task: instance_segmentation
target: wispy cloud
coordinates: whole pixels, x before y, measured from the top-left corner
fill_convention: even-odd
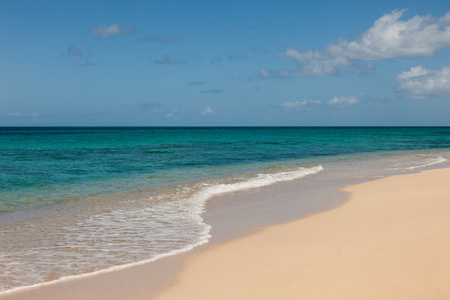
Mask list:
[[[94,66],[96,65],[88,60],[85,60],[87,61],[79,65],[79,67],[89,67]]]
[[[32,112],[30,116],[31,116],[31,121],[33,121],[34,122],[40,120],[38,119],[44,115],[41,114],[36,112]]]
[[[165,114],[166,119],[177,120],[181,118],[177,115],[178,111],[178,109],[176,106],[172,111]]]
[[[209,63],[212,64],[220,63],[228,61],[228,62],[245,60],[249,59],[247,55],[245,54],[230,54],[226,56],[222,56],[212,57],[209,59]]]
[[[450,66],[443,67],[440,71],[426,69],[421,66],[417,66],[412,68],[408,71],[403,72],[397,76],[397,81],[400,91],[408,93],[411,98],[440,97],[450,97]]]
[[[16,117],[23,116],[21,115],[23,114],[18,111],[14,112],[13,112],[9,114],[11,116]]]
[[[269,78],[272,72],[266,69],[261,69],[259,73],[259,76],[263,78]]]
[[[348,97],[335,97],[328,101],[313,100],[293,101],[289,101],[282,104],[280,106],[288,110],[312,110],[320,108],[326,106],[326,105],[331,106],[338,106],[342,107],[346,106],[355,105],[360,103],[360,98],[353,96]]]
[[[119,24],[115,24],[111,25],[101,25],[101,26],[97,28],[97,27],[92,28],[91,33],[91,35],[98,36],[104,38],[109,38],[113,36],[124,35],[130,35],[134,32],[134,28],[125,25]]]
[[[186,62],[184,61],[175,59],[171,59],[168,54],[164,54],[161,59],[155,59],[154,58],[153,63],[161,65],[178,65],[183,64]]]
[[[80,57],[84,57],[84,55],[81,50],[77,47],[76,46],[72,46],[68,48],[67,54],[71,56]]]
[[[322,104],[322,102],[317,100],[305,100],[303,101],[291,101],[281,104],[282,107],[288,110],[310,110],[314,109],[318,107]]]
[[[154,35],[156,36],[152,36],[142,37],[136,40],[141,43],[155,42],[166,43],[173,43],[183,41],[185,40],[184,37],[178,36],[174,36],[170,37],[166,36]]]
[[[222,62],[222,58],[220,57],[212,57],[214,58],[210,58],[209,61],[210,64],[214,64]]]
[[[207,107],[200,112],[203,115],[211,115],[215,114],[214,110],[212,108],[208,106],[209,107]]]
[[[268,52],[270,51],[263,47],[258,48],[256,47],[251,47],[250,50],[251,52],[256,53],[263,55],[270,53]]]
[[[371,62],[395,58],[407,58],[427,56],[433,55],[435,51],[450,46],[450,11],[443,17],[437,18],[430,16],[415,16],[407,20],[400,20],[406,10],[394,10],[375,21],[374,25],[362,34],[360,38],[351,41],[341,38],[336,44],[331,44],[323,51],[312,51],[302,52],[294,48],[289,48],[285,51],[278,54],[282,57],[295,60],[298,64],[298,68],[294,70],[287,70],[275,71],[282,76],[298,76],[302,77],[332,74],[338,74],[342,68],[348,68],[357,73],[362,73],[373,66]],[[273,71],[264,70],[263,74],[273,75]]]
[[[221,89],[218,88],[214,89],[202,90],[201,93],[214,94],[221,94],[225,92],[225,89]]]
[[[67,54],[77,59],[79,64],[77,65],[80,67],[90,67],[96,65],[88,58],[92,55],[88,52],[86,55],[79,47],[74,46],[70,46],[67,51]]]
[[[335,97],[329,101],[328,102],[327,104],[330,105],[335,105],[346,106],[358,104],[360,101],[360,99],[358,97],[354,96],[350,96],[348,97]]]
[[[227,56],[228,60],[229,61],[244,60],[248,59],[247,55],[243,54],[231,54]]]

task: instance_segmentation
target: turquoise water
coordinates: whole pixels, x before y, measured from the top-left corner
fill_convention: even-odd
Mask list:
[[[0,291],[103,270],[147,260],[189,249],[208,240],[210,227],[201,218],[205,201],[216,195],[293,180],[312,180],[323,171],[364,173],[373,172],[383,175],[396,170],[411,170],[447,161],[450,145],[450,127],[402,128],[305,128],[301,127],[199,128],[139,128],[99,127],[30,128],[2,127],[0,131],[0,265],[5,274],[0,278]]]
[[[450,130],[446,128],[0,128],[0,212],[14,211],[19,209],[30,208],[105,193],[110,193],[142,188],[146,188],[208,176],[215,176],[217,171],[231,174],[244,168],[253,163],[261,164],[300,159],[347,154],[446,148],[450,147]]]

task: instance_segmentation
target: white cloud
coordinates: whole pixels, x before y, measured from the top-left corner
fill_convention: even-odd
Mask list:
[[[278,55],[295,60],[299,64],[299,68],[293,71],[278,71],[281,76],[312,76],[338,73],[341,68],[349,68],[358,73],[363,72],[367,69],[372,67],[371,61],[399,58],[406,58],[426,56],[431,56],[437,50],[450,46],[450,12],[440,18],[429,16],[415,16],[405,21],[400,20],[405,10],[395,10],[375,21],[374,25],[362,34],[360,38],[353,41],[349,41],[341,38],[337,43],[329,45],[324,52],[314,51],[301,52],[291,47]]]
[[[450,97],[450,66],[444,67],[440,71],[425,69],[421,66],[411,68],[409,71],[404,71],[397,76],[397,82],[399,85],[399,90],[408,93],[410,97],[414,98],[437,97],[441,96]]]
[[[213,109],[212,108],[208,106],[209,107],[207,107],[202,111],[201,112],[202,115],[211,115],[215,113]]]
[[[404,10],[399,11],[394,11],[390,14],[386,14],[376,21],[373,27],[368,30],[362,35],[361,39],[350,42],[342,40],[336,45],[330,45],[328,50],[332,55],[347,57],[351,59],[368,60],[380,60],[399,57],[407,57],[430,56],[437,50],[450,45],[450,24],[448,20],[450,17],[450,12],[444,17],[437,19],[430,16],[415,16],[408,20],[404,21],[399,20],[403,14]]]
[[[22,116],[22,114],[18,111],[14,112],[13,112],[9,114],[10,116],[17,117]]]
[[[348,106],[355,105],[360,103],[360,99],[355,96],[351,96],[347,97],[335,97],[327,102],[325,102],[318,100],[291,101],[281,104],[282,107],[288,110],[311,110],[316,109],[327,104],[331,106]]]
[[[350,96],[348,97],[335,97],[329,101],[328,102],[327,104],[330,105],[339,105],[346,106],[358,104],[360,101],[360,99],[358,97],[354,96]]]
[[[286,109],[291,110],[311,110],[321,105],[321,101],[315,100],[306,100],[302,101],[294,101],[286,102],[280,105]]]
[[[112,36],[121,35],[128,35],[132,34],[134,30],[132,27],[128,27],[120,24],[114,24],[112,25],[101,25],[100,27],[96,28],[92,28],[91,33],[91,35],[94,35],[99,36],[103,38],[108,38]]]
[[[418,67],[413,67],[409,70],[411,71],[405,71],[398,75],[397,78],[399,80],[409,80],[415,77],[419,77],[425,75],[427,75],[430,71],[425,69],[424,70],[422,66],[416,66]]]

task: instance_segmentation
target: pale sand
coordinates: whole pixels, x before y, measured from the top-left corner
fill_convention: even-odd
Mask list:
[[[158,299],[450,299],[450,168],[428,171],[418,174],[396,176],[343,188],[350,193],[350,201],[335,209],[292,222],[267,228],[257,233],[198,251],[190,256],[175,285],[159,295]]]
[[[380,299],[450,299],[450,168],[425,172],[420,174],[398,176],[348,187],[343,190],[351,193],[350,201],[337,208],[286,224],[269,227],[256,233],[224,243],[219,240],[198,248],[191,252],[166,258],[155,262],[114,272],[71,280],[14,293],[0,295],[0,300],[83,299],[154,299],[153,295],[166,287],[171,286],[159,295],[161,299]],[[289,197],[297,199],[295,190],[272,194],[265,192],[259,197]],[[239,208],[251,215],[253,206]],[[208,216],[220,220],[222,212]],[[174,283],[173,274],[179,273],[178,283]],[[277,213],[267,211],[267,217]],[[186,260],[186,268],[180,270]]]

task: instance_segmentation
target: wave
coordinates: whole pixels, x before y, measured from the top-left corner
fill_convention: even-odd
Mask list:
[[[241,190],[256,188],[266,186],[280,182],[289,181],[302,178],[309,175],[315,174],[325,169],[320,164],[319,166],[308,168],[301,168],[297,170],[293,171],[282,172],[274,173],[269,173],[257,174],[255,178],[252,178],[246,181],[229,184],[219,184],[208,187],[204,189],[194,196],[194,197],[199,199],[205,201],[217,195],[226,193],[235,192]]]
[[[209,241],[211,226],[205,223],[201,215],[204,211],[206,201],[217,195],[262,187],[281,182],[291,181],[315,174],[323,170],[323,166],[319,165],[308,168],[299,168],[294,170],[255,174],[245,178],[226,178],[212,183],[202,182],[189,187],[178,187],[184,192],[179,195],[172,194],[162,195],[163,201],[146,202],[144,206],[117,208],[111,211],[94,215],[78,223],[74,226],[62,226],[59,233],[65,238],[58,240],[62,248],[40,249],[39,253],[45,252],[45,256],[30,262],[37,273],[31,278],[9,278],[16,282],[21,282],[25,286],[17,286],[1,291],[0,295],[24,289],[49,285],[62,281],[114,271],[151,262],[164,257],[188,251]],[[53,269],[57,265],[61,266],[58,279],[44,282],[40,280],[48,269]],[[150,253],[143,251],[155,240],[175,243],[161,246],[158,251]],[[97,270],[85,272],[81,269],[77,270],[63,268],[73,264],[81,265],[97,266]],[[92,255],[91,259],[86,257],[82,260],[76,255],[80,249]],[[120,236],[121,245],[111,237]],[[28,256],[17,253],[17,257],[22,260]],[[47,260],[51,257],[59,257],[61,261]],[[121,258],[110,256],[111,252],[118,254]],[[16,268],[13,260],[9,268]],[[36,249],[24,249],[23,251],[36,251]],[[186,236],[187,231],[193,236]],[[109,264],[115,260],[116,265]],[[129,253],[133,254],[127,259]],[[94,240],[94,246],[90,246]]]
[[[447,161],[448,160],[440,156],[438,157],[430,157],[429,159],[425,160],[425,163],[420,165],[408,167],[406,169],[412,170],[415,169],[425,167],[436,164],[442,163]],[[428,157],[428,156],[423,155],[423,156]]]

